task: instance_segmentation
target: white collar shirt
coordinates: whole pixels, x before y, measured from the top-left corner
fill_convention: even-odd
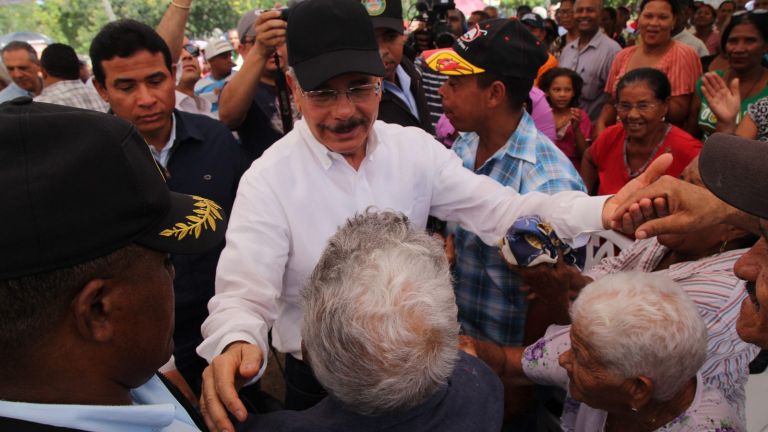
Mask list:
[[[317,262],[328,240],[347,219],[370,208],[403,212],[416,227],[425,227],[429,215],[456,222],[489,244],[495,244],[520,215],[539,214],[554,224],[562,238],[585,244],[587,233],[602,230],[601,211],[606,197],[590,197],[580,192],[563,192],[551,196],[540,193],[521,195],[486,176],[477,175],[463,167],[460,158],[422,130],[376,121],[369,134],[365,157],[357,170],[353,169],[342,156],[329,150],[314,137],[305,121],[299,120],[292,131],[268,149],[242,177],[228,226],[225,248],[219,261],[216,278],[216,293],[209,303],[209,316],[202,326],[204,339],[197,352],[209,361],[233,341],[256,343],[267,353],[267,331],[272,327],[272,343],[280,351],[301,359],[300,332],[303,317],[300,302],[300,291]]]
[[[190,417],[157,376],[153,376],[147,383],[131,391],[131,396],[135,405],[116,406],[100,405],[43,404],[4,401],[0,400],[0,416],[54,426],[84,430],[122,432],[156,431],[167,432],[178,432],[199,431]]]

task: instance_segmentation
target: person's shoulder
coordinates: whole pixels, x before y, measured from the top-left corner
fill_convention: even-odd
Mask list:
[[[685,43],[678,40],[672,40],[673,46],[670,52],[674,55],[681,58],[690,59],[694,59],[700,61],[697,53],[695,49]]]
[[[718,430],[727,431],[743,430],[739,415],[718,389],[705,384],[701,378],[697,378],[698,389],[694,400],[685,413],[666,425],[664,430],[684,432],[698,432]]]
[[[670,125],[670,131],[668,137],[673,144],[681,144],[686,147],[690,147],[699,148],[703,146],[702,142],[684,130],[674,125]]]
[[[404,126],[397,124],[385,122],[378,120],[374,122],[374,128],[375,132],[381,141],[387,146],[391,145],[404,146],[418,145],[417,141],[436,141],[432,135],[420,128],[413,126]]]
[[[310,409],[302,411],[283,410],[266,414],[256,415],[250,415],[248,419],[242,423],[238,423],[235,429],[238,432],[256,432],[260,431],[281,432],[330,432],[330,429],[320,425],[315,421],[314,409]]]
[[[177,110],[173,113],[182,119],[183,119],[185,127],[189,129],[197,129],[206,138],[221,138],[229,142],[236,143],[231,131],[221,122],[210,117],[200,114]]]
[[[622,49],[621,45],[616,41],[603,32],[599,31],[597,37],[599,38],[597,42],[605,50],[615,54],[623,50]]]

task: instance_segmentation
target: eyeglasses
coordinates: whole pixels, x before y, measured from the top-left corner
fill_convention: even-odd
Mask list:
[[[618,113],[626,113],[630,112],[634,107],[638,112],[643,113],[648,113],[659,105],[655,103],[641,102],[636,104],[626,103],[616,103],[615,107]]]
[[[183,48],[190,54],[195,57],[198,57],[200,54],[200,49],[196,45],[189,43],[191,44],[185,44]]]
[[[329,107],[336,103],[340,94],[346,95],[350,102],[355,103],[364,103],[379,95],[381,85],[380,81],[375,83],[367,84],[349,88],[345,90],[326,89],[320,90],[306,91],[300,89],[302,95],[306,97],[310,103],[318,107]]]

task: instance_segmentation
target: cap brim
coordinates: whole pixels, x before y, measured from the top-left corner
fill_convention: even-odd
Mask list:
[[[720,133],[715,133],[706,142],[700,154],[699,166],[703,182],[709,190],[722,200],[736,208],[761,218],[768,218],[768,176],[764,175],[768,164],[768,143],[738,137]]]
[[[347,73],[361,73],[381,77],[385,76],[385,69],[378,50],[339,50],[322,54],[307,60],[292,65],[299,83],[304,90],[313,90],[333,77]]]
[[[452,76],[471,75],[484,73],[485,69],[476,66],[460,56],[451,48],[444,48],[435,50],[425,51],[423,55],[426,63],[429,68],[441,74]]]
[[[374,29],[379,28],[386,28],[394,30],[401,34],[404,34],[404,29],[403,20],[398,18],[390,17],[379,16],[377,17],[371,17],[372,24]]]
[[[171,208],[159,223],[136,239],[135,243],[159,251],[177,254],[196,254],[205,252],[223,243],[227,224],[227,216],[218,204],[211,200],[197,196],[170,192]]]

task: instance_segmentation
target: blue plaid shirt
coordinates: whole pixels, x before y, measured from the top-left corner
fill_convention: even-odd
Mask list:
[[[459,227],[455,231],[455,249],[456,255],[454,288],[459,311],[459,318],[465,333],[481,340],[490,340],[503,345],[518,345],[522,343],[527,306],[525,295],[520,292],[521,279],[509,269],[498,253],[498,247],[488,247],[475,235]],[[487,175],[498,182],[523,194],[532,191],[551,193],[570,190],[586,191],[580,176],[568,158],[547,137],[537,130],[531,117],[524,112],[517,129],[503,146],[478,169],[474,170],[479,138],[476,133],[462,133],[452,148],[462,160],[465,167],[479,174]]]

